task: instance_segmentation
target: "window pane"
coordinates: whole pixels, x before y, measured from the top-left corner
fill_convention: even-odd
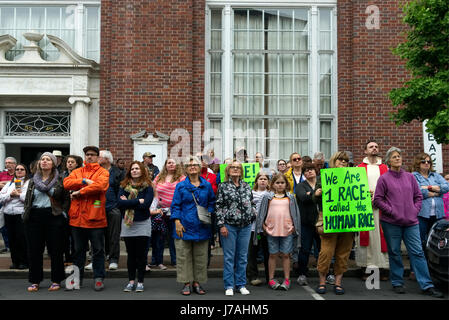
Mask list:
[[[98,29],[99,23],[99,11],[98,7],[87,7],[87,28],[92,29]]]
[[[285,50],[291,50],[295,49],[293,39],[293,32],[292,32],[286,31],[288,32],[281,32],[279,33],[280,39],[280,48],[278,49]]]
[[[279,123],[279,137],[282,138],[294,138],[293,129],[293,121],[291,120],[280,120]]]
[[[221,113],[221,96],[211,96],[210,111],[210,113]]]
[[[320,151],[324,153],[325,157],[328,159],[330,158],[332,154],[331,147],[331,141],[329,140],[321,140],[320,143]]]
[[[331,32],[325,31],[321,31],[320,34],[320,49],[323,50],[332,50],[331,39]]]
[[[249,94],[263,94],[264,92],[264,77],[261,73],[261,75],[252,75],[248,76],[248,80],[249,84],[248,83],[249,89]]]
[[[211,72],[221,72],[222,70],[222,68],[221,63],[222,65],[221,57],[221,53],[212,53],[211,56]]]
[[[234,10],[234,30],[239,30],[243,29],[244,30],[248,29],[247,22],[247,11],[245,10]]]
[[[294,29],[298,31],[307,31],[308,13],[308,9],[295,9],[294,12]]]
[[[56,34],[55,33],[55,31],[60,29],[60,8],[50,7],[48,8],[47,9],[47,16],[46,25],[47,31],[50,30],[53,32],[52,34]]]
[[[331,94],[331,76],[329,75],[321,75],[320,78],[320,94]]]
[[[308,102],[308,98],[306,97],[301,97],[303,96],[299,97],[294,97],[294,106],[295,114],[298,115],[308,115],[309,113]]]
[[[331,114],[331,97],[320,97],[320,114]]]
[[[70,6],[68,6],[64,8],[62,8],[62,27],[66,29],[74,29],[75,27],[75,16],[76,6],[74,5]]]
[[[320,15],[319,23],[320,23],[319,27],[320,31],[327,31],[331,30],[331,13],[332,9],[330,8],[321,8],[319,11],[319,17]]]
[[[221,73],[213,73],[215,74],[211,74],[211,84],[210,91],[211,89],[211,94],[221,94]]]
[[[278,75],[275,74],[271,74],[266,76],[267,77],[268,89],[267,93],[270,94],[277,94],[278,92]]]
[[[320,57],[320,74],[331,74],[332,70],[332,55],[326,54],[321,54]]]
[[[13,29],[14,27],[14,8],[4,7],[0,7],[1,12],[0,17],[0,28],[3,29]]]
[[[295,78],[295,85],[294,92],[295,94],[299,94],[306,95],[308,92],[308,76],[306,75],[296,75]]]
[[[246,114],[247,98],[246,96],[236,96],[238,95],[234,96],[233,110],[233,114],[236,115],[241,115]]]
[[[264,64],[264,59],[263,55],[255,54],[257,55],[252,54],[248,56],[249,60],[249,72],[263,72],[264,68],[263,62]]]
[[[45,26],[45,8],[41,7],[32,7],[31,10],[31,14],[30,29],[35,31],[42,32]]]
[[[211,49],[216,49],[214,50],[221,49],[222,47],[222,40],[221,36],[222,32],[220,31],[211,31]]]
[[[331,122],[329,121],[321,121],[320,124],[320,138],[323,139],[330,139],[331,137]]]
[[[234,74],[234,93],[237,94],[246,94],[248,93],[247,84],[247,78],[246,74],[238,73],[239,74]]]
[[[262,96],[255,96],[251,97],[248,97],[249,107],[249,114],[258,115],[264,115],[264,97]]]
[[[293,94],[293,76],[291,75],[280,75],[279,79],[280,81],[279,85],[280,87],[280,93],[283,94]]]
[[[234,72],[246,72],[248,71],[247,60],[247,55],[245,54],[234,54]]]
[[[308,72],[308,56],[304,54],[295,54],[294,57],[294,66],[295,64],[294,72],[297,73],[307,74]]]
[[[278,10],[266,10],[264,11],[265,23],[265,30],[271,30],[275,31],[278,30]]]
[[[307,139],[309,135],[308,132],[308,121],[306,120],[299,120],[297,121],[296,122],[296,128],[295,132],[296,134],[296,138]]]
[[[211,10],[211,28],[214,29],[221,29],[222,27],[222,10],[220,9],[213,9],[215,10]]]
[[[250,10],[249,13],[249,29],[254,30],[263,30],[263,26],[262,11],[260,10]]]
[[[26,31],[28,30],[30,24],[29,23],[29,12],[30,12],[29,8],[25,8],[19,7],[20,8],[16,8],[16,28],[19,32],[17,33],[21,34]]]

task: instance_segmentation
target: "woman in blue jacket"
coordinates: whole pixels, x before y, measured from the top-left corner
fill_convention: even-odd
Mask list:
[[[413,169],[413,174],[420,188],[423,198],[421,210],[418,214],[419,227],[421,240],[424,252],[426,252],[425,248],[429,231],[433,224],[437,221],[445,217],[444,208],[443,195],[449,191],[449,183],[438,173],[434,172],[431,157],[426,153],[420,153],[414,158]]]
[[[201,166],[201,161],[196,157],[189,157],[185,163],[185,169],[187,177],[184,181],[180,182],[176,187],[171,206],[171,220],[174,220],[175,226],[173,233],[177,255],[177,281],[184,284],[181,294],[186,295],[190,295],[192,290],[196,293],[202,295],[206,293],[199,283],[207,281],[207,266],[209,239],[211,238],[211,230],[210,225],[202,224],[199,220],[195,200],[201,206],[206,207],[211,214],[214,212],[215,196],[211,184],[200,176]]]
[[[134,290],[139,293],[144,291],[144,277],[147,258],[146,255],[146,246],[148,241],[151,236],[151,224],[149,208],[153,200],[153,187],[147,171],[142,163],[134,160],[131,164],[124,180],[121,182],[118,197],[118,205],[121,210],[123,219],[122,220],[121,232],[120,236],[124,238],[126,248],[128,256],[127,263],[129,282],[124,289],[126,293]],[[137,286],[135,285],[136,271],[137,269]]]

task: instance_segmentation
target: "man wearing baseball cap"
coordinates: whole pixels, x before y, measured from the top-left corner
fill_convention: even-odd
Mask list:
[[[64,170],[64,168],[62,168],[62,160],[63,156],[61,151],[59,150],[53,150],[52,153],[56,158],[57,160],[56,166],[59,173],[61,174]]]
[[[153,158],[157,156],[155,155],[150,152],[145,152],[143,155],[143,161],[149,172],[151,180],[154,180],[155,178],[159,173],[159,168],[155,165],[153,163]]]
[[[83,149],[85,156],[84,167],[73,170],[69,176],[64,179],[64,188],[71,191],[71,206],[69,211],[70,223],[75,247],[74,258],[74,262],[80,271],[80,280],[83,279],[87,245],[90,239],[92,247],[92,257],[93,273],[95,281],[95,290],[99,291],[104,288],[105,266],[105,237],[104,233],[107,226],[107,221],[105,208],[106,200],[106,195],[109,185],[109,172],[98,164],[99,148],[95,146],[88,146]]]

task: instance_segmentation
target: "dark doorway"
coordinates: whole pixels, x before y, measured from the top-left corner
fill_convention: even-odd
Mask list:
[[[43,152],[52,152],[53,150],[57,150],[61,151],[63,156],[69,155],[70,149],[68,146],[50,146],[40,145],[38,146],[25,146],[20,148],[20,162],[28,166],[34,161],[39,159]]]

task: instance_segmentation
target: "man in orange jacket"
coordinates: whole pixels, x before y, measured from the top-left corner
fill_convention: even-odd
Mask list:
[[[71,227],[75,250],[74,255],[74,264],[80,269],[80,279],[83,279],[87,245],[90,240],[92,249],[92,259],[93,273],[95,281],[95,290],[100,292],[104,287],[105,268],[104,237],[104,231],[107,226],[107,221],[105,207],[106,199],[106,195],[109,185],[109,172],[98,164],[99,148],[92,146],[88,146],[83,149],[85,156],[84,167],[73,170],[69,176],[64,179],[64,188],[71,191],[71,204],[69,212],[69,223]]]

